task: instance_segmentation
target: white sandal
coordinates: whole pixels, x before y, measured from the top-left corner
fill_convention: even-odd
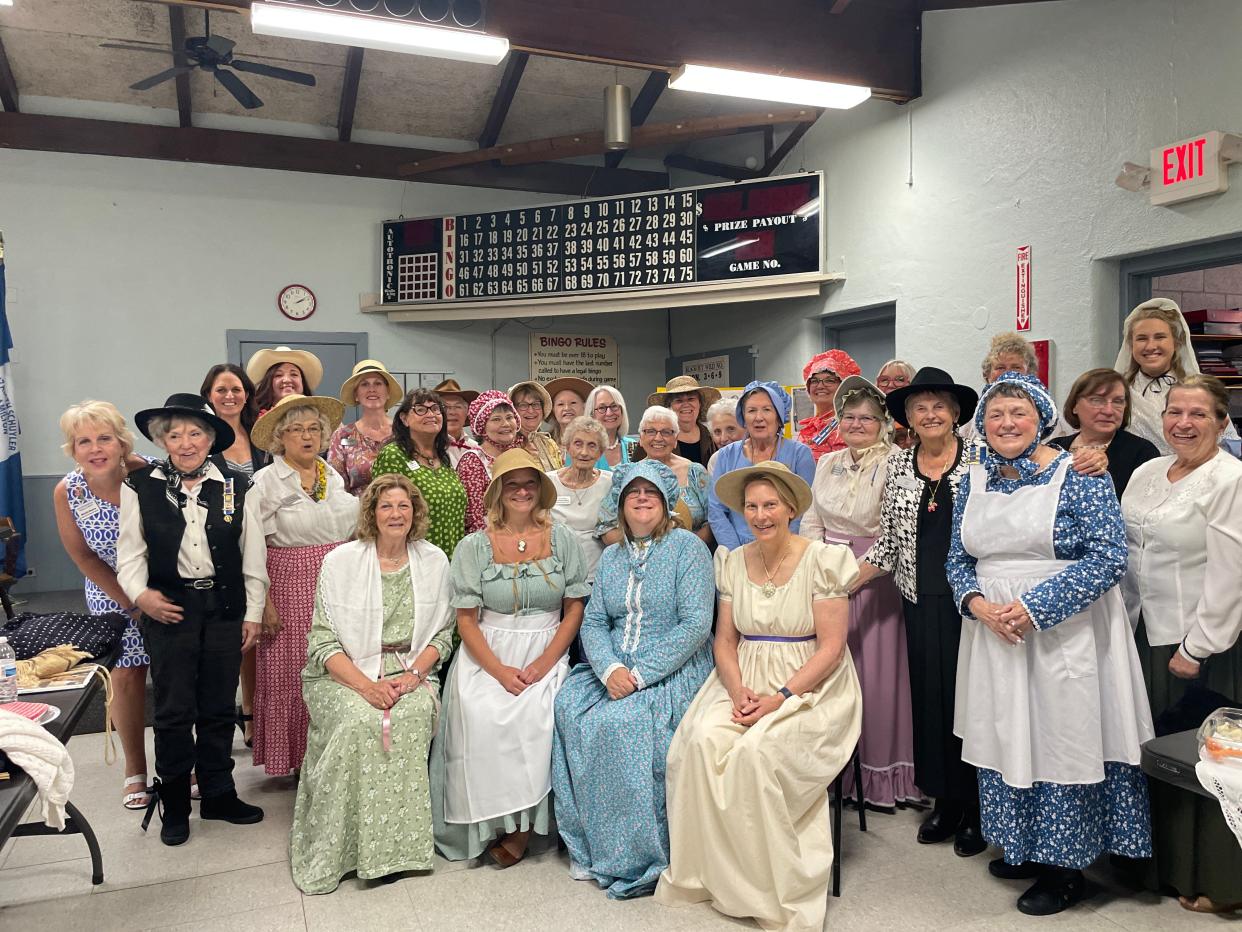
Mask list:
[[[197,780],[196,774],[191,774],[191,791],[190,796],[192,800],[201,800],[201,794]]]
[[[147,808],[150,802],[150,795],[148,789],[147,776],[144,772],[126,777],[123,785],[123,789],[133,785],[141,786],[139,790],[126,793],[123,798],[123,807],[129,810],[142,810]]]

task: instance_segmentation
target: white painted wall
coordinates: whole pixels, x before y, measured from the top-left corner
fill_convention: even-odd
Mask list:
[[[879,101],[823,117],[782,169],[818,168],[827,172],[829,268],[846,272],[846,282],[826,288],[822,299],[787,306],[753,305],[717,311],[683,312],[674,318],[674,350],[683,354],[701,346],[704,324],[711,322],[711,345],[759,344],[759,376],[787,380],[819,346],[819,315],[897,301],[896,352],[917,365],[938,365],[973,385],[991,333],[1014,326],[1014,253],[1019,244],[1033,246],[1034,338],[1052,338],[1056,347],[1055,392],[1062,398],[1078,372],[1115,360],[1119,332],[1116,258],[1242,232],[1242,169],[1231,170],[1236,187],[1225,195],[1160,209],[1113,184],[1124,160],[1146,162],[1149,148],[1213,129],[1242,131],[1238,91],[1242,86],[1242,5],[1235,0],[1064,0],[936,13],[924,15],[924,97],[905,108]]]

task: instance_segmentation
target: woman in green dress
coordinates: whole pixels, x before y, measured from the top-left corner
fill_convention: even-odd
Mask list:
[[[552,522],[549,513],[557,498],[553,483],[528,451],[516,447],[497,456],[483,502],[487,510],[486,527],[464,538],[452,559],[452,605],[456,610],[462,645],[445,681],[443,713],[430,760],[436,849],[448,860],[474,859],[485,851],[503,868],[522,859],[531,833],[547,835],[551,832],[551,768],[555,696],[568,671],[567,651],[578,632],[589,587],[581,547],[572,529]]]
[[[427,759],[439,709],[437,669],[450,650],[453,630],[448,561],[440,549],[425,540],[428,508],[417,488],[404,476],[388,475],[375,478],[363,494],[356,540],[340,546],[325,558],[319,578],[302,687],[310,715],[308,743],[297,793],[291,839],[291,861],[294,883],[307,894],[330,893],[351,870],[363,881],[432,867],[433,837]]]
[[[465,533],[467,494],[450,461],[446,414],[443,401],[434,391],[419,388],[409,391],[393,416],[393,440],[381,449],[372,467],[372,475],[399,474],[409,479],[421,494],[429,510],[426,539],[437,546],[450,558]]]

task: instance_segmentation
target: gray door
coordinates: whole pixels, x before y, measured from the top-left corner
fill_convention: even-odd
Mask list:
[[[825,349],[836,348],[846,351],[859,365],[864,378],[874,381],[881,366],[895,355],[895,305],[884,305],[879,307],[828,317],[823,322],[823,345]]]
[[[315,389],[316,394],[336,397],[357,362],[368,357],[368,333],[228,330],[226,334],[229,360],[243,366],[259,349],[283,346],[313,353],[323,363],[323,380]],[[345,420],[350,423],[357,417],[357,409],[351,406],[347,408]]]

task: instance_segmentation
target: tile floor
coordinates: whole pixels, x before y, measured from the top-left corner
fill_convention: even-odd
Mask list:
[[[705,906],[673,910],[646,899],[613,903],[591,884],[569,880],[564,855],[551,848],[504,872],[491,867],[438,862],[435,872],[373,887],[348,878],[333,895],[301,896],[289,877],[287,842],[294,795],[291,780],[269,780],[247,763],[246,748],[236,743],[238,787],[244,799],[263,805],[268,817],[256,827],[192,821],[189,844],[172,850],[139,830],[140,815],[120,808],[120,765],[104,766],[101,735],[85,735],[71,741],[77,771],[73,800],[94,826],[103,850],[106,883],[92,889],[86,847],[80,836],[15,839],[0,852],[0,929],[125,930],[163,929],[261,932],[280,930],[412,929],[433,932],[478,928],[501,930],[658,930],[756,928],[751,922],[725,918]],[[1012,906],[1024,884],[994,880],[986,871],[987,854],[973,859],[955,858],[949,846],[921,846],[913,842],[919,813],[871,814],[866,835],[858,831],[856,813],[845,812],[842,896],[829,902],[827,927],[836,930],[1001,930],[1025,928],[1167,932],[1168,928],[1224,928],[1227,921],[1185,913],[1172,900],[1129,894],[1108,879],[1106,871],[1093,875],[1105,885],[1088,903],[1059,916],[1041,920],[1021,916]]]

